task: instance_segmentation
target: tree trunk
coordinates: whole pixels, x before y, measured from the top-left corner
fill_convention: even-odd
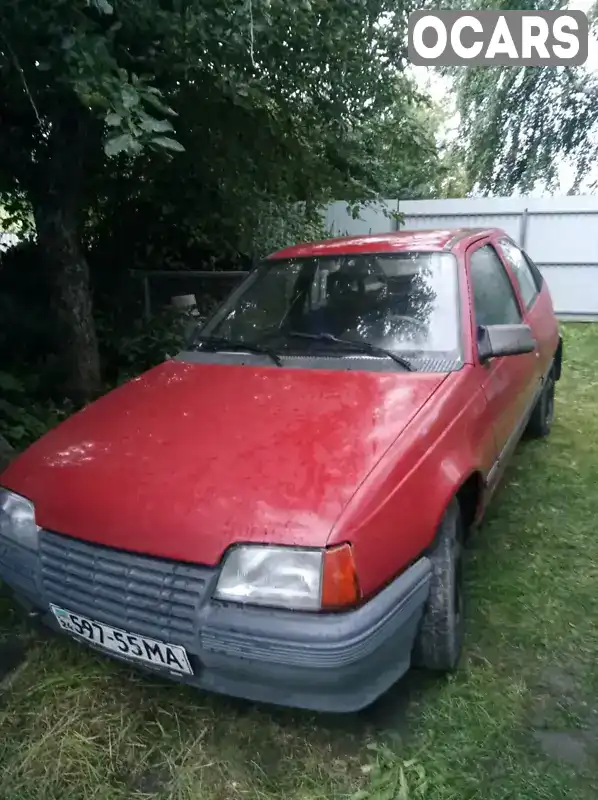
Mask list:
[[[46,262],[53,291],[51,301],[57,317],[58,327],[58,339],[66,370],[65,392],[75,403],[82,404],[92,399],[100,393],[101,386],[100,365],[97,338],[93,316],[88,263],[80,245],[76,223],[71,214],[57,203],[59,199],[50,195],[45,203],[43,198],[38,198],[34,205],[34,213],[37,231],[39,249]]]
[[[83,404],[99,394],[101,387],[100,364],[97,339],[92,310],[89,269],[80,237],[86,204],[86,185],[94,155],[101,147],[102,124],[91,117],[89,110],[83,107],[76,98],[64,95],[52,114],[48,116],[49,128],[43,145],[37,154],[36,180],[29,188],[29,198],[32,204],[36,226],[39,251],[45,262],[52,291],[51,308],[57,319],[59,355],[64,362],[65,392],[76,404]]]

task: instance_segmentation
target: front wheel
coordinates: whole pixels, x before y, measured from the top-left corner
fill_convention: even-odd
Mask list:
[[[526,432],[529,437],[534,438],[542,438],[548,436],[551,430],[554,415],[555,387],[554,368],[552,368],[547,376],[545,384],[535,406],[527,426]]]
[[[463,600],[463,525],[458,501],[453,499],[443,518],[438,533],[435,546],[429,556],[432,563],[432,573],[429,597],[420,629],[414,646],[413,661],[415,665],[438,671],[451,671],[455,669],[461,656],[464,631]]]

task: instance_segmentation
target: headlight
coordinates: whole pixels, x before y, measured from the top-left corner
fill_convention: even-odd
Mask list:
[[[218,599],[241,603],[307,610],[316,610],[346,606],[354,603],[360,598],[351,547],[347,545],[324,550],[320,549],[296,549],[288,547],[270,547],[254,545],[245,545],[232,549],[224,561],[214,596]]]
[[[35,521],[35,512],[33,504],[25,498],[8,490],[0,489],[0,535],[12,540],[30,549],[37,550],[38,546],[38,536],[39,528]]]

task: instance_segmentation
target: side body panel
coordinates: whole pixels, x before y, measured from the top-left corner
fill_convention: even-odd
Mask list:
[[[515,419],[511,433],[499,448],[494,468],[488,479],[488,500],[501,477],[525,428],[530,415],[540,393],[555,356],[559,343],[559,330],[547,284],[544,280],[539,292],[528,308],[525,303],[520,286],[514,274],[513,269],[500,246],[501,236],[494,234],[491,239],[510,279],[523,317],[523,322],[530,326],[536,343],[535,353],[524,356],[499,359],[503,362],[514,362],[535,357],[535,370],[531,385],[532,391],[526,395],[526,401],[520,403],[520,413]]]
[[[477,356],[476,331],[467,266],[467,251],[491,240],[487,232],[478,236],[464,237],[453,249],[460,261],[460,278],[465,366],[450,375],[423,407],[364,481],[347,506],[332,531],[328,544],[352,541],[362,590],[368,597],[411,563],[432,544],[439,523],[450,501],[469,478],[475,476],[483,487],[476,512],[476,520],[480,519],[506,461],[497,457],[514,447],[519,439],[558,343],[558,329],[546,285],[528,313],[516,289],[524,322],[530,325],[538,342],[538,352],[492,360],[489,366],[480,364]],[[507,270],[513,284],[513,275]]]
[[[432,543],[440,520],[451,499],[468,477],[475,473],[485,476],[490,471],[494,458],[493,439],[488,440],[486,433],[491,422],[488,416],[488,407],[475,367],[467,365],[448,377],[366,479],[347,506],[332,531],[328,544],[352,541],[363,594],[369,597],[417,558]]]
[[[489,406],[489,414],[493,422],[496,442],[496,459],[514,444],[513,439],[517,439],[518,428],[533,404],[539,388],[542,374],[538,350],[527,354],[491,359],[482,365],[479,360],[476,346],[472,353],[474,365]],[[471,287],[470,263],[472,254],[478,247],[488,245],[493,247],[499,263],[503,263],[494,241],[489,238],[469,247],[466,253],[465,264],[468,283]],[[505,267],[505,271],[509,279],[518,304],[523,322],[527,322],[524,307],[510,271]],[[476,321],[473,307],[471,313],[472,341],[476,339]]]

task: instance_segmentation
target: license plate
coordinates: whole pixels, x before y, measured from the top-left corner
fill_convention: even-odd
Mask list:
[[[77,638],[82,639],[105,650],[112,652],[128,659],[151,664],[181,674],[193,674],[185,648],[115,628],[51,604],[50,607],[61,628]]]

